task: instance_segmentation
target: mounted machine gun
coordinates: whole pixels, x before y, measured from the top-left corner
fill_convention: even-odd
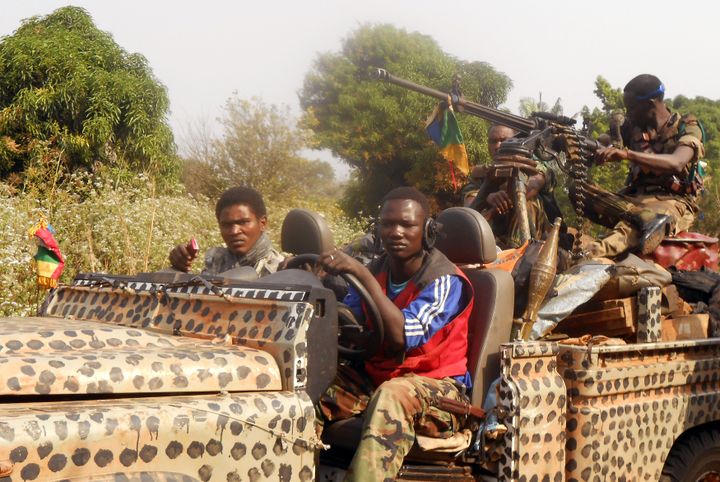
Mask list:
[[[494,158],[485,181],[472,206],[488,217],[492,217],[493,211],[484,203],[487,195],[502,184],[506,185],[522,225],[521,242],[530,239],[530,233],[525,194],[527,177],[538,173],[535,158],[545,161],[554,160],[562,171],[566,173],[574,185],[571,198],[578,216],[584,216],[585,189],[587,185],[587,171],[600,144],[596,141],[582,135],[573,127],[577,121],[571,118],[546,112],[534,112],[529,119],[498,110],[465,99],[461,92],[459,78],[454,78],[451,93],[447,93],[394,76],[384,69],[377,69],[374,73],[376,78],[437,99],[450,103],[457,112],[464,112],[491,122],[508,127],[518,132],[517,136],[503,142]]]

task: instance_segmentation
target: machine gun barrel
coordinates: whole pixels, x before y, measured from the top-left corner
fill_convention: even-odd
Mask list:
[[[493,123],[503,125],[522,133],[527,134],[533,130],[538,128],[538,123],[533,119],[529,119],[488,107],[478,103],[466,100],[452,94],[451,99],[453,105],[458,111],[462,111],[489,121]],[[378,68],[375,73],[376,78],[428,96],[434,97],[440,100],[448,100],[448,93],[444,92],[409,81],[395,76],[383,69]]]

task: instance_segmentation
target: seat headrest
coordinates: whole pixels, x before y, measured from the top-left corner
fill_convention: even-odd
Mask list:
[[[497,255],[494,235],[490,226],[484,217],[476,210],[464,207],[452,207],[441,212],[437,217],[437,221],[440,225],[439,234],[435,246],[452,262],[456,264],[466,264],[489,263],[496,260]]]
[[[308,210],[302,209],[293,209],[286,216],[283,222],[281,232],[281,247],[284,252],[295,254],[320,254],[333,248],[333,237],[324,219],[318,214]]]

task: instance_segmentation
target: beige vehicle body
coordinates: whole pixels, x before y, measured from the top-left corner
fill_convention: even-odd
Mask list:
[[[264,287],[209,289],[203,286],[172,287],[156,283],[110,280],[79,280],[75,286],[61,286],[50,295],[37,318],[4,318],[0,324],[0,384],[4,401],[0,408],[0,469],[4,480],[169,480],[186,481],[313,480],[319,444],[315,434],[313,402],[307,393],[319,392],[308,380],[309,373],[326,385],[334,373],[335,347],[322,339],[323,334],[337,335],[332,303],[324,316],[327,290]],[[308,363],[308,342],[316,344],[313,355],[328,361],[326,367]]]
[[[168,283],[149,278],[107,277],[89,275],[51,293],[37,318],[4,318],[0,324],[0,473],[3,481],[68,480],[172,480],[179,481],[340,480],[344,464],[326,460],[324,446],[316,435],[313,403],[335,375],[337,318],[335,299],[329,290],[308,285],[265,284],[261,281],[217,287],[200,282]],[[496,344],[500,420],[509,430],[500,440],[478,444],[484,449],[406,459],[401,480],[504,480],[508,481],[663,480],[667,460],[688,439],[712,428],[719,419],[720,341],[709,340],[584,347],[545,342]],[[650,289],[638,298],[646,336],[651,338],[659,320],[658,302]],[[483,469],[491,452],[500,454],[495,472]]]

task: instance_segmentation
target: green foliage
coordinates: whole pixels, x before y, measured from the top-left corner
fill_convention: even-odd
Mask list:
[[[692,99],[680,95],[666,102],[674,109],[682,114],[692,114],[699,118],[706,133],[705,152],[705,159],[708,164],[708,173],[705,179],[705,190],[700,198],[700,211],[696,225],[697,231],[716,236],[720,235],[720,213],[717,212],[720,205],[720,100],[713,100],[703,97],[696,97]]]
[[[609,125],[611,117],[615,112],[624,112],[624,106],[622,90],[614,87],[602,76],[596,77],[594,93],[602,103],[602,110],[595,108],[591,113],[586,105],[581,112],[589,127],[589,134],[594,137],[609,133]],[[595,166],[590,169],[590,176],[594,182],[611,191],[617,191],[625,184],[628,168],[627,161],[622,163],[602,166]]]
[[[354,168],[353,177],[344,199],[344,207],[348,213],[373,213],[379,200],[390,188],[411,183],[427,193],[434,193],[440,204],[452,197],[448,165],[424,132],[424,123],[438,101],[396,86],[372,80],[369,74],[375,68],[385,68],[394,75],[449,92],[454,74],[461,74],[464,97],[495,107],[503,102],[512,83],[507,76],[496,71],[487,63],[461,61],[445,53],[431,37],[385,25],[360,27],[346,39],[340,52],[325,53],[318,56],[311,71],[306,75],[304,85],[299,95],[304,114],[303,125],[314,132],[315,146],[326,148]],[[461,115],[459,119],[471,164],[490,162],[487,152],[487,124],[479,119]]]
[[[612,87],[608,80],[601,76],[596,77],[594,93],[598,97],[602,104],[602,109],[595,108],[591,111],[587,106],[584,106],[581,112],[585,122],[589,129],[589,134],[596,137],[609,131],[609,122],[611,117],[614,112],[624,112],[624,105],[622,89]]]
[[[55,211],[51,214],[47,207],[47,199],[28,192],[22,193],[6,183],[0,182],[0,228],[4,235],[0,249],[0,316],[33,314],[46,293],[37,289],[30,262],[36,248],[28,236],[28,229],[44,216],[53,226],[67,265],[60,281],[69,283],[78,272],[102,271],[107,273],[126,274],[162,269],[168,266],[167,257],[172,247],[193,237],[197,238],[202,251],[222,244],[214,213],[214,201],[201,196],[190,196],[178,190],[157,195],[154,182],[143,174],[130,182],[117,183],[113,180],[80,172],[68,176],[68,181],[56,190]],[[294,207],[306,207],[324,215],[339,245],[343,245],[362,232],[361,220],[353,220],[344,216],[340,208],[331,200],[306,199],[299,202],[268,201],[270,235],[278,249],[280,228],[286,213]],[[202,260],[196,260],[194,270],[202,269]]]
[[[260,191],[267,200],[300,199],[310,197],[325,196],[332,192],[335,186],[333,169],[327,162],[306,160],[300,152],[308,147],[307,132],[298,128],[288,107],[267,104],[256,98],[245,100],[234,96],[227,100],[223,117],[219,119],[224,129],[222,138],[218,139],[197,128],[191,135],[188,157],[183,178],[190,193],[201,193],[211,198],[215,198],[228,187],[239,185],[249,185]]]
[[[612,87],[608,80],[601,76],[596,77],[594,94],[600,99],[603,106],[603,110],[609,113],[619,109],[623,109],[624,107],[623,93],[621,89]]]
[[[680,95],[667,101],[668,105],[673,109],[682,114],[694,114],[701,122],[706,134],[706,141],[704,145],[706,158],[712,161],[716,161],[720,159],[720,100],[713,100],[703,97],[696,97],[692,99]]]
[[[98,162],[125,170],[150,174],[165,182],[177,178],[178,166],[172,133],[166,121],[169,105],[166,89],[154,76],[145,58],[138,54],[130,54],[117,45],[110,34],[97,29],[88,13],[81,8],[68,6],[59,9],[47,16],[38,16],[27,19],[15,33],[0,40],[0,176],[41,169],[49,163],[59,168],[59,175],[80,168],[90,169]]]

